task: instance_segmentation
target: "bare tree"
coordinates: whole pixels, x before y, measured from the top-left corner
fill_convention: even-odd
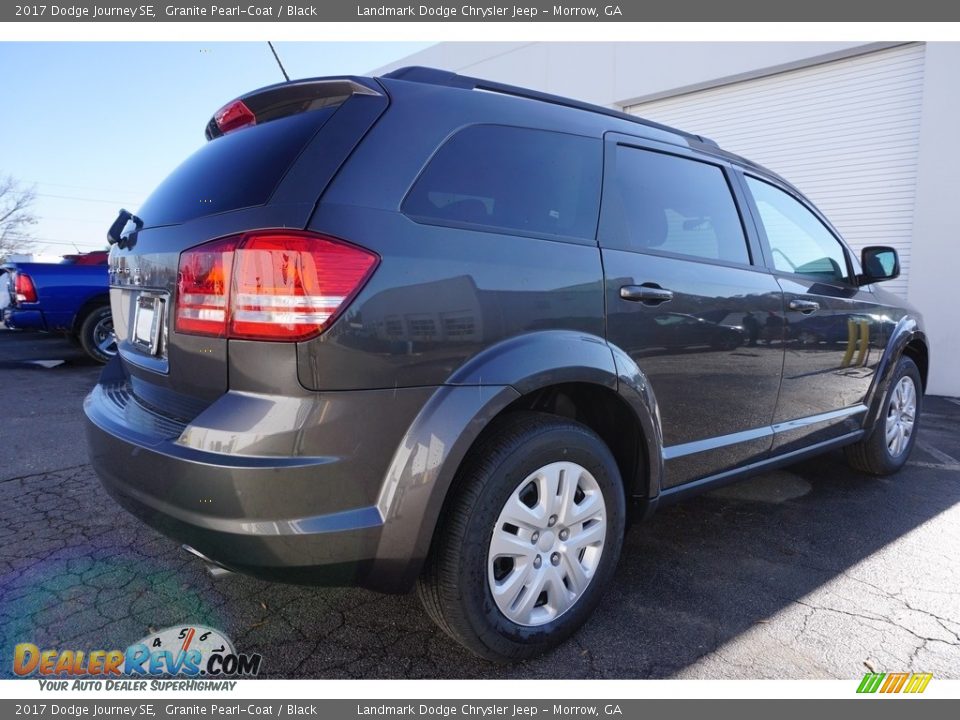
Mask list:
[[[34,187],[25,187],[11,176],[0,177],[0,259],[29,241],[29,228],[37,222],[37,218],[30,209],[36,198]]]

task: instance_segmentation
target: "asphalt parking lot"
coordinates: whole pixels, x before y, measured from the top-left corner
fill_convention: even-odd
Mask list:
[[[0,331],[0,677],[12,676],[12,646],[21,641],[53,648],[99,649],[122,648],[153,630],[181,623],[202,623],[225,631],[239,651],[263,654],[262,674],[269,677],[438,678],[857,678],[869,670],[930,672],[939,678],[960,678],[960,401],[929,396],[912,462],[896,477],[878,480],[851,472],[836,453],[732,486],[667,509],[629,532],[618,574],[595,616],[570,642],[542,659],[504,667],[473,659],[432,625],[414,596],[383,596],[355,589],[319,589],[273,584],[238,576],[213,578],[178,546],[124,514],[107,497],[87,463],[80,402],[99,372],[62,338]]]

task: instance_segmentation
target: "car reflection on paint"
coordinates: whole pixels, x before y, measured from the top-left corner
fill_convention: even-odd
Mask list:
[[[677,350],[710,348],[714,350],[733,350],[746,344],[748,339],[748,332],[743,326],[725,324],[691,314],[674,312],[662,312],[654,315],[644,316],[621,316],[620,320],[634,324],[637,336],[644,338],[644,354],[658,354],[665,350]],[[616,316],[611,316],[611,322],[615,322]]]

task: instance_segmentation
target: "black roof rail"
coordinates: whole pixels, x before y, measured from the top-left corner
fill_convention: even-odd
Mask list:
[[[720,147],[714,140],[616,110],[564,97],[525,88],[457,74],[449,71],[420,66],[406,66],[381,76],[385,78],[467,89],[484,90],[592,112],[631,122],[674,134],[713,147]]]

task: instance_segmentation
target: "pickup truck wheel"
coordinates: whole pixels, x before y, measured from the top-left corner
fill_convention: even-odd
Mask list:
[[[884,399],[883,408],[869,436],[857,443],[845,448],[848,463],[854,468],[862,472],[880,476],[896,473],[907,461],[915,443],[922,402],[922,380],[916,364],[908,357],[901,357]]]
[[[106,363],[116,354],[117,350],[116,340],[113,333],[113,324],[110,306],[102,306],[91,311],[84,320],[81,326],[79,337],[81,346],[88,356],[100,363]]]
[[[586,426],[554,415],[526,412],[509,415],[470,453],[458,476],[417,589],[427,612],[449,636],[479,656],[498,662],[534,657],[560,644],[588,619],[614,572],[619,557],[625,525],[625,497],[618,467],[605,443]]]

